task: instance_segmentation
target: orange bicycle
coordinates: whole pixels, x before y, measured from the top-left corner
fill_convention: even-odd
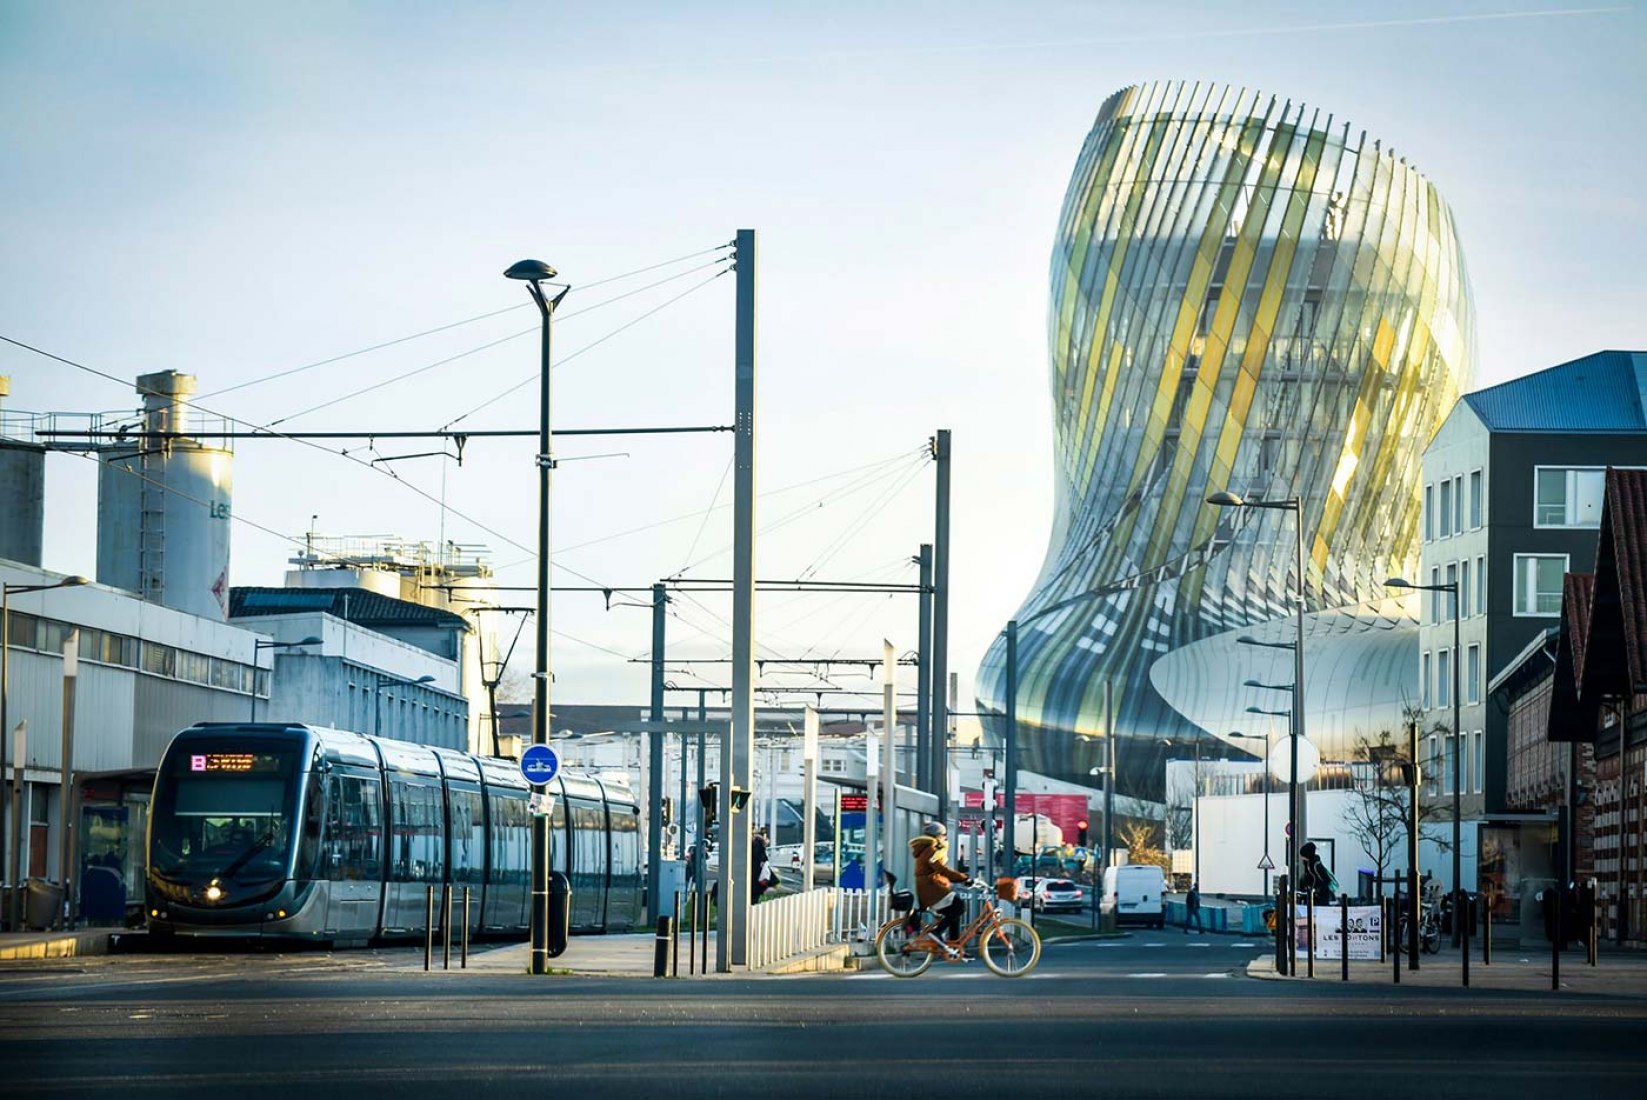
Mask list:
[[[1037,933],[1028,923],[1016,918],[1003,917],[994,905],[994,899],[986,890],[982,893],[983,903],[978,914],[953,945],[944,943],[935,931],[940,921],[936,917],[923,928],[920,913],[913,912],[886,922],[877,935],[876,948],[882,967],[892,975],[905,978],[920,976],[940,958],[950,962],[966,961],[966,947],[977,940],[980,957],[992,972],[1003,977],[1015,977],[1028,973],[1038,964],[1042,944]],[[996,891],[1016,890],[1015,880],[1005,879]]]

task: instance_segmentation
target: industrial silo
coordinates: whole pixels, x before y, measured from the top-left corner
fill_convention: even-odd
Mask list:
[[[7,418],[3,407],[10,390],[10,378],[0,375],[0,559],[36,566],[42,563],[44,479],[44,448],[33,441],[32,417]]]
[[[226,445],[207,445],[194,427],[189,401],[195,390],[195,377],[167,371],[138,377],[137,390],[143,400],[142,420],[130,434],[131,443],[118,443],[102,449],[99,479],[97,581],[139,593],[144,599],[193,614],[221,620],[226,618],[229,583],[232,455]]]

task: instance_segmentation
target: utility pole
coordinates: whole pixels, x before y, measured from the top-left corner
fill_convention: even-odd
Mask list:
[[[932,678],[933,550],[932,544],[921,544],[918,558],[920,593],[919,598],[917,696],[917,735],[914,785],[920,790],[936,793],[937,785],[944,783],[944,775],[934,773],[932,703],[939,687]]]
[[[77,836],[74,788],[74,737],[75,703],[80,631],[76,628],[70,628],[64,642],[62,666],[63,673],[61,767],[59,877],[63,891],[60,925],[66,929],[73,925],[75,874],[75,841]]]
[[[1104,792],[1103,852],[1104,864],[1102,870],[1106,870],[1112,861],[1113,835],[1113,793],[1116,781],[1116,731],[1113,704],[1113,682],[1106,679],[1104,686],[1105,727],[1106,735],[1106,766]],[[1101,890],[1102,884],[1101,872],[1097,882]]]
[[[736,274],[734,463],[733,646],[731,718],[729,734],[723,745],[720,796],[722,846],[717,971],[725,972],[748,963],[751,892],[751,813],[732,813],[732,788],[751,789],[754,742],[753,641],[755,570],[755,500],[756,288],[757,244],[755,230],[739,229],[733,258]]]
[[[933,439],[932,454],[936,462],[935,526],[933,550],[933,591],[931,676],[927,689],[932,700],[930,723],[931,727],[932,774],[939,805],[939,820],[948,818],[947,752],[949,727],[947,689],[949,678],[948,656],[951,546],[950,541],[950,478],[951,434],[948,429],[938,429]]]
[[[1006,628],[1006,686],[1005,699],[1006,723],[1005,739],[1003,813],[1005,840],[1003,847],[1003,875],[1015,875],[1016,748],[1017,744],[1018,640],[1018,623],[1015,619],[1008,622]]]
[[[660,725],[646,734],[648,741],[647,796],[648,815],[647,836],[647,873],[648,927],[655,925],[662,908],[660,896],[662,841],[662,816],[664,777],[664,697],[664,666],[666,613],[667,597],[665,587],[661,582],[652,586],[652,644],[650,720]]]

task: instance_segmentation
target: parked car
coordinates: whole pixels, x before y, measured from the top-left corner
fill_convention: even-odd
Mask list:
[[[1022,876],[1018,880],[1018,893],[1021,900],[1028,901],[1037,912],[1080,912],[1084,904],[1084,895],[1079,885],[1069,879]]]

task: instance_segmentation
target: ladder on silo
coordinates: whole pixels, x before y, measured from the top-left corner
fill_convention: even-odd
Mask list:
[[[144,599],[157,603],[162,602],[164,587],[164,524],[166,455],[165,448],[144,447],[139,453],[139,468],[138,589]]]

